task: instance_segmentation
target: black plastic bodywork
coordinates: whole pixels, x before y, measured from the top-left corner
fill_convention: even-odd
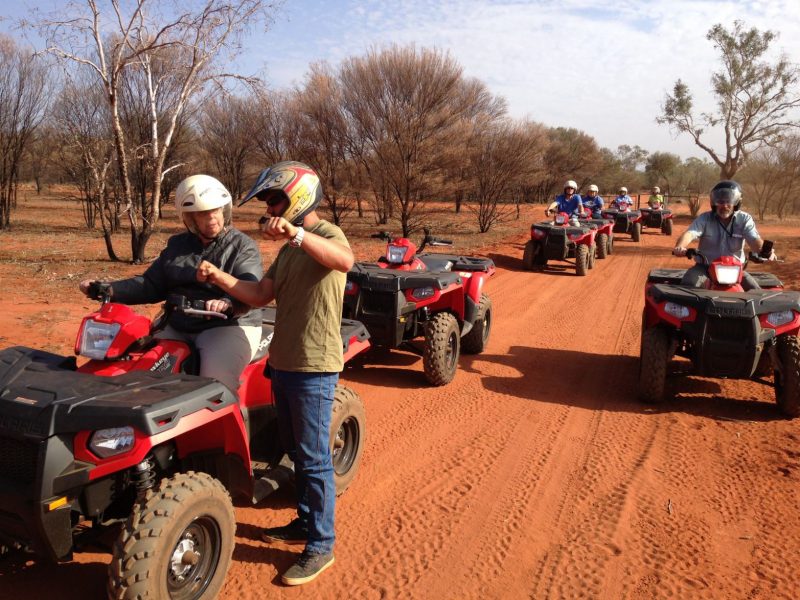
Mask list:
[[[570,236],[580,238],[588,234],[598,226],[588,223],[577,226],[569,226],[553,225],[549,222],[541,222],[533,225],[532,230],[541,232],[545,235],[540,238],[534,237],[534,243],[539,245],[543,254],[543,258],[547,260],[565,260],[569,257],[574,255],[577,240],[570,239]]]
[[[99,377],[63,368],[71,362],[62,356],[22,347],[13,347],[0,351],[0,541],[16,543],[31,547],[37,554],[55,559],[69,558],[72,548],[72,515],[73,509],[91,518],[106,510],[114,494],[111,489],[120,484],[112,477],[90,482],[89,474],[95,465],[74,459],[73,439],[78,432],[116,427],[131,426],[150,436],[169,430],[184,417],[200,410],[217,411],[237,403],[236,397],[223,385],[211,379],[180,374],[166,375],[140,371],[114,377]],[[62,507],[48,511],[47,503],[64,495],[71,500]]]
[[[637,210],[621,211],[613,209],[604,209],[602,212],[602,218],[612,219],[614,222],[613,233],[631,233],[634,224],[641,216],[641,211]]]
[[[766,291],[740,292],[725,292],[684,287],[663,283],[652,283],[666,275],[658,271],[672,271],[660,269],[651,273],[647,295],[656,304],[670,302],[694,309],[697,317],[690,321],[682,321],[679,328],[667,327],[677,342],[676,353],[689,358],[698,374],[712,377],[750,378],[755,371],[766,345],[775,339],[775,329],[761,327],[759,315],[788,310],[800,312],[800,292]]]
[[[640,211],[643,216],[643,223],[646,227],[653,228],[661,228],[665,220],[673,215],[670,209],[663,209],[641,208]]]
[[[406,290],[430,287],[436,290],[442,290],[454,284],[463,285],[465,280],[459,273],[488,273],[494,269],[494,262],[487,258],[435,253],[423,253],[416,256],[425,264],[427,271],[409,271],[381,268],[377,263],[356,263],[347,275],[348,281],[358,286],[356,294],[344,294],[344,316],[362,323],[369,332],[370,342],[374,347],[394,348],[423,334],[423,326],[430,316],[427,307],[406,298]],[[479,306],[465,293],[463,318],[457,315],[462,325],[462,335],[469,330],[478,314]],[[464,294],[463,288],[457,293]]]

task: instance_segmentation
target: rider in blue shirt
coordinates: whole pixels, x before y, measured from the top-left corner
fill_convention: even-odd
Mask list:
[[[583,207],[580,195],[576,194],[577,186],[574,180],[570,180],[565,183],[564,192],[563,194],[556,196],[555,200],[549,205],[545,212],[546,215],[561,213],[567,213],[570,217],[575,216],[586,216]]]
[[[601,218],[601,214],[604,204],[602,197],[598,195],[599,189],[597,185],[593,184],[589,186],[587,196],[582,199],[584,208],[589,211],[589,212],[593,218]]]
[[[629,197],[627,188],[623,186],[619,190],[618,196],[614,200],[612,203],[612,207],[619,209],[623,209],[632,207],[633,201],[630,196]]]

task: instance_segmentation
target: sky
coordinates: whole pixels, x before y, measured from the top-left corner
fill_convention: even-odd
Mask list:
[[[711,73],[720,68],[719,53],[704,36],[716,22],[732,28],[734,20],[780,34],[772,47],[772,59],[784,52],[792,62],[800,63],[800,4],[797,0],[739,1],[695,0],[359,0],[284,0],[270,29],[249,34],[235,67],[242,73],[260,75],[274,90],[301,84],[311,62],[325,60],[335,67],[344,58],[363,55],[368,49],[395,43],[435,48],[448,52],[461,66],[466,76],[481,79],[493,93],[507,99],[510,116],[535,120],[549,126],[573,127],[592,135],[600,145],[614,150],[621,144],[638,145],[649,151],[672,152],[683,157],[706,156],[685,133],[679,136],[654,120],[678,77],[690,86],[697,110],[714,111],[715,104],[709,89]],[[8,17],[19,17],[30,6],[50,8],[59,4],[51,0],[24,0],[0,11]],[[718,149],[721,137],[716,135],[707,139]]]

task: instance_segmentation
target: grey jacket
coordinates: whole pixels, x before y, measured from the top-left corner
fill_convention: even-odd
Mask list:
[[[163,302],[169,294],[179,294],[193,300],[228,299],[234,307],[234,318],[226,320],[191,317],[176,312],[171,315],[169,324],[179,331],[194,333],[215,327],[236,325],[249,326],[261,326],[262,312],[260,308],[254,309],[235,300],[214,285],[197,282],[196,275],[201,260],[207,260],[222,270],[242,280],[259,282],[264,274],[259,248],[252,239],[233,227],[229,227],[205,248],[197,236],[187,231],[170,237],[165,248],[144,274],[111,283],[114,301],[126,304],[140,304]]]

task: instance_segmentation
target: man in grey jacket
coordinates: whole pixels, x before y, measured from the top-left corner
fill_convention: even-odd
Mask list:
[[[206,310],[232,314],[230,319],[206,319],[188,316],[176,311],[171,315],[167,326],[157,337],[192,341],[200,355],[200,375],[217,379],[236,392],[242,371],[256,353],[261,335],[262,311],[240,303],[214,285],[197,281],[196,273],[201,261],[207,261],[241,280],[257,282],[264,276],[259,248],[251,238],[231,226],[232,198],[227,189],[215,178],[205,175],[194,175],[181,182],[176,190],[175,203],[178,214],[188,231],[173,236],[167,241],[167,246],[142,275],[111,282],[112,297],[115,301],[127,304],[161,303],[170,294],[182,295],[191,300],[204,300]],[[80,283],[80,290],[86,295],[93,280],[85,280]]]

